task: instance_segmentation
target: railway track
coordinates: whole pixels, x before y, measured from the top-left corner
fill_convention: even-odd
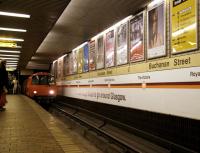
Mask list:
[[[72,128],[77,128],[79,133],[91,141],[99,148],[104,152],[113,153],[170,153],[177,152],[196,153],[176,144],[174,144],[163,139],[152,135],[143,131],[134,128],[106,117],[98,114],[94,112],[89,111],[80,107],[59,101],[51,104],[50,111],[59,116],[66,121],[66,118],[71,124]]]

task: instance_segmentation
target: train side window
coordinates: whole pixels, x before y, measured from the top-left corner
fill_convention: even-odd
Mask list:
[[[34,85],[38,85],[39,83],[39,78],[36,74],[36,76],[33,76],[32,79],[32,84]]]

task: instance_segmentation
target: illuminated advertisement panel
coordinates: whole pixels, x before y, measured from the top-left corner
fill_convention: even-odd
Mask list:
[[[83,72],[85,72],[89,71],[89,64],[88,66],[89,60],[89,49],[88,42],[85,46],[84,44],[83,51]]]
[[[91,41],[90,40],[89,47],[89,70],[92,71],[90,70],[95,70],[96,66],[95,59],[95,40]]]
[[[148,19],[147,34],[148,34],[147,41],[148,46],[147,49],[147,55],[148,59],[162,56],[166,55],[165,42],[165,6],[163,1],[160,3],[156,3],[154,6],[148,7],[148,16],[147,14]]]
[[[73,57],[72,53],[73,52],[69,53],[69,73],[70,75],[73,74]]]
[[[196,0],[172,0],[171,3],[171,28],[171,41],[172,53],[174,54],[192,50],[197,49],[198,45],[197,42],[197,32],[198,34],[197,25],[197,4]]]
[[[112,30],[106,33],[105,44],[105,63],[106,67],[111,67],[115,65],[115,43],[114,30]]]
[[[83,47],[82,47],[78,49],[77,50],[77,58],[78,66],[77,64],[78,68],[78,73],[82,73],[83,71]]]
[[[127,50],[127,23],[126,23],[121,25],[117,28],[116,35],[116,40],[117,44],[116,49],[117,58],[116,63],[118,65],[126,64],[128,61],[127,55],[128,57]]]
[[[64,67],[63,65],[64,76],[69,75],[69,70],[70,68],[69,63],[70,65],[69,60],[69,55],[65,55],[67,56],[64,56]]]
[[[75,74],[76,74],[78,69],[76,68],[78,68],[77,65],[78,64],[77,57],[77,50],[73,50],[72,53],[72,73]]]
[[[63,77],[63,57],[62,57],[58,59],[58,63],[57,67],[58,65],[57,70],[57,78],[59,78],[59,79]]]
[[[133,17],[130,21],[130,61],[133,62],[144,60],[144,14],[143,12]]]
[[[105,57],[104,49],[104,41],[103,36],[101,36],[97,39],[97,43],[96,58],[96,67],[97,69],[101,69],[104,68],[104,55]]]

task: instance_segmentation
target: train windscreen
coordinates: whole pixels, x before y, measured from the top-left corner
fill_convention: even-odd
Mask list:
[[[32,84],[35,85],[53,85],[54,83],[54,77],[50,75],[36,75],[32,77]]]

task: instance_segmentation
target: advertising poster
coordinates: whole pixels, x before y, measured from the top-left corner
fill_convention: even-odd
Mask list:
[[[85,46],[84,44],[83,51],[83,72],[88,72],[89,70],[89,63],[88,65],[89,61],[89,47],[87,43]]]
[[[196,0],[172,0],[171,7],[171,24],[171,39],[172,53],[179,53],[188,51],[192,50],[197,49],[198,45],[197,42],[197,36],[198,32],[197,27],[197,4]]]
[[[58,61],[57,61],[53,63],[54,67],[53,65],[54,71],[54,75],[55,79],[59,78],[57,77],[57,73]]]
[[[69,53],[69,75],[73,74],[73,57],[72,53],[73,52]]]
[[[95,70],[96,66],[95,59],[95,40],[91,41],[90,40],[89,47],[89,70]]]
[[[119,65],[126,64],[128,62],[127,57],[128,56],[127,51],[127,23],[121,25],[117,28],[116,37],[117,41],[117,45],[116,49],[117,57],[116,64]]]
[[[69,55],[67,54],[68,55],[64,56],[64,64],[63,68],[64,76],[69,75],[69,71],[70,67],[69,66]]]
[[[83,71],[83,47],[82,47],[78,49],[77,50],[77,58],[78,66],[77,64],[78,68],[78,73],[82,73]]]
[[[166,55],[165,42],[165,21],[164,2],[163,2],[159,4],[157,4],[152,8],[148,8],[148,26],[147,30],[148,34],[148,38],[147,45],[148,43],[147,52],[147,57],[149,58],[153,58],[162,56]]]
[[[62,57],[58,59],[58,63],[57,72],[57,78],[60,79],[63,77],[63,57]]]
[[[77,64],[78,64],[77,57],[77,50],[73,50],[72,53],[72,74],[77,74],[77,69],[78,71],[77,67],[78,69]]]
[[[104,68],[104,59],[105,55],[104,48],[104,43],[103,36],[100,36],[97,40],[97,45],[96,60],[96,67],[97,69],[101,69]]]
[[[115,41],[114,34],[114,30],[112,30],[106,33],[105,44],[105,63],[106,67],[111,67],[115,65]]]
[[[130,21],[130,61],[133,62],[144,60],[144,14],[143,12],[137,15],[132,19]]]

